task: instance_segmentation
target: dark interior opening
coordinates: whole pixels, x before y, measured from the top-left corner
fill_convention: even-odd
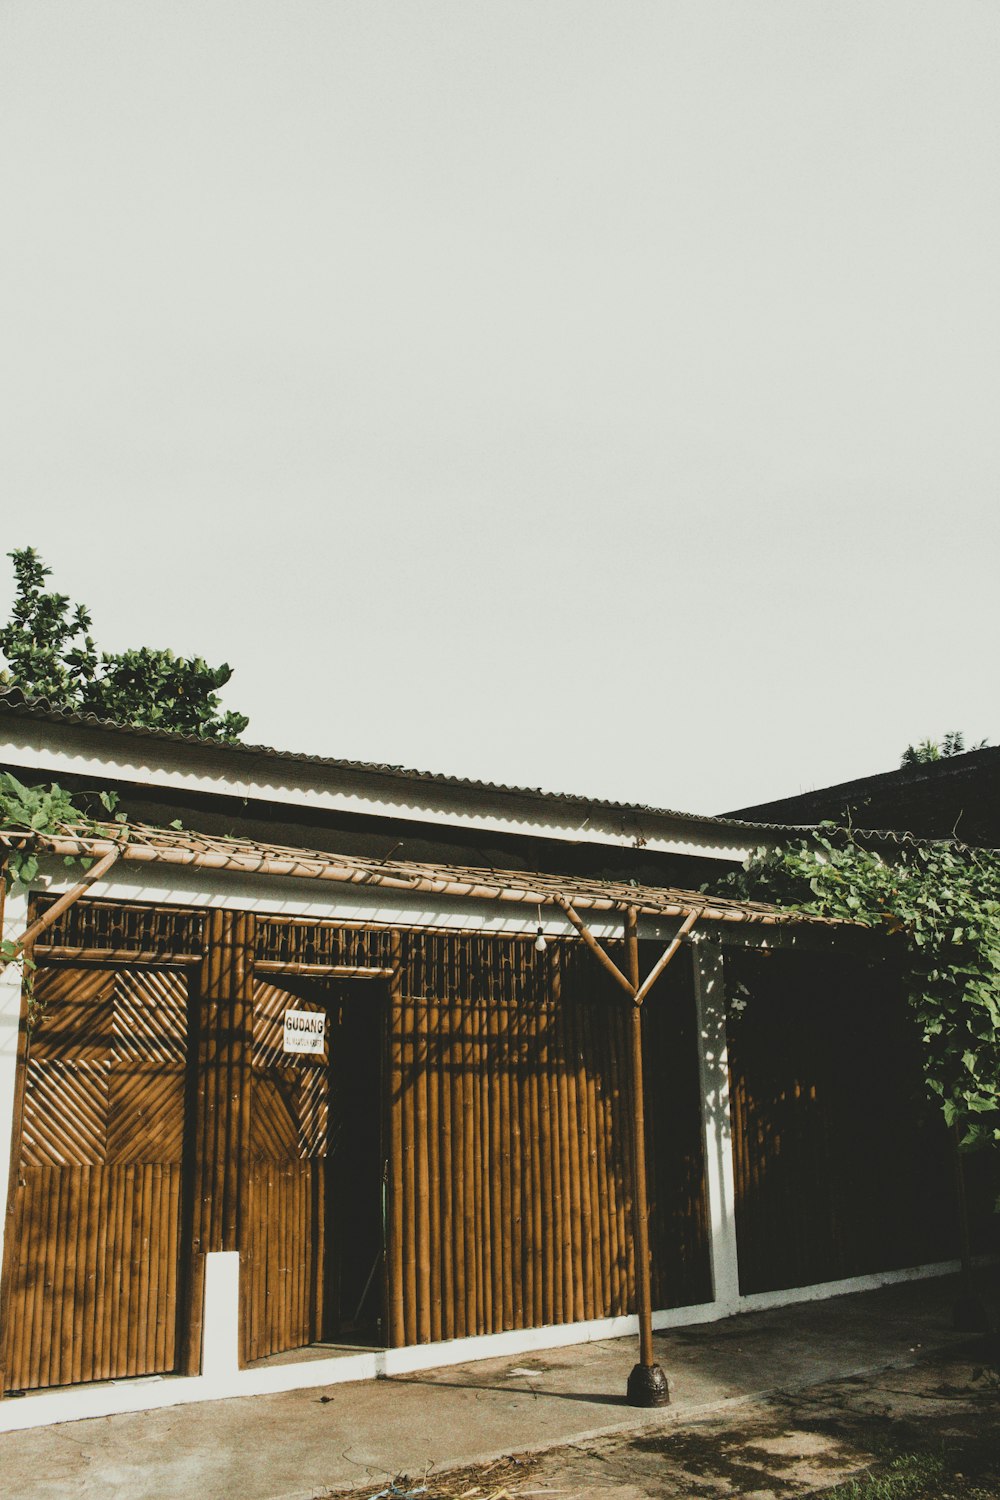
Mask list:
[[[324,1337],[332,1342],[384,1345],[384,1227],[383,1066],[386,996],[384,986],[370,981],[346,981],[336,985],[329,1004],[330,1108],[327,1167],[328,1174],[327,1277],[324,1300],[327,1313]]]

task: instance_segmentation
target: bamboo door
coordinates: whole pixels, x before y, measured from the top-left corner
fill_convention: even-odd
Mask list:
[[[34,985],[39,1013],[23,1062],[23,1135],[14,1188],[13,1251],[8,1260],[4,1389],[8,1391],[173,1371],[177,1363],[177,1308],[187,1056],[188,987],[185,973],[169,969],[39,968]]]
[[[251,1084],[249,1196],[244,1246],[245,1359],[253,1360],[315,1342],[323,1336],[326,1255],[326,1162],[330,1138],[328,1042],[321,1056],[284,1053],[284,1014],[289,1010],[325,1013],[325,1004],[259,980],[255,983]]]

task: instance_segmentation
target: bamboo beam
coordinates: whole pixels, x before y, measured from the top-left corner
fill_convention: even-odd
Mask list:
[[[150,840],[150,830],[133,829],[127,846],[119,852],[130,862],[175,864],[189,867],[327,881],[400,891],[498,901],[533,906],[558,904],[565,910],[564,899],[554,882],[507,884],[501,876],[515,872],[498,872],[495,880],[478,871],[421,871],[394,873],[389,869],[347,863],[340,857],[273,847],[200,848]],[[662,897],[654,888],[645,888],[632,899],[617,889],[608,894],[580,890],[573,895],[577,909],[622,913],[630,907],[655,916],[689,916],[693,912],[702,919],[736,924],[851,926],[840,919],[814,916],[750,903],[724,902],[710,898],[695,903],[676,898],[690,893],[665,891]],[[70,834],[47,835],[37,842],[53,855],[98,855],[120,847],[113,839]],[[8,848],[23,845],[29,836],[8,832],[0,836],[0,843]]]
[[[115,864],[123,852],[122,847],[116,844],[90,869],[79,883],[66,892],[34,922],[30,925],[14,945],[16,951],[13,957],[0,961],[0,968],[4,967],[30,945],[85,893],[90,886],[97,881]]]
[[[625,991],[631,1000],[635,1001],[636,988],[622,972],[598,942],[570,902],[560,894],[554,898],[582,938],[585,944],[605,969]]]
[[[290,976],[373,979],[392,979],[396,971],[394,967],[360,966],[288,961],[277,959],[255,959],[255,973],[272,973]]]
[[[641,985],[638,984],[638,969],[635,973],[636,986],[633,998],[636,1008],[640,1007],[678,950],[684,938],[692,929],[698,919],[698,913],[692,912],[683,922],[676,935]],[[635,915],[633,911],[627,920],[627,932],[628,930],[628,921],[634,921]]]

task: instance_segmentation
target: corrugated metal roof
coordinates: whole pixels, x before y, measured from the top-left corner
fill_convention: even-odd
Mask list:
[[[194,746],[225,757],[255,759],[396,778],[414,783],[453,788],[463,791],[533,799],[550,803],[622,814],[642,814],[675,820],[690,825],[702,825],[748,833],[787,831],[785,825],[747,822],[732,818],[688,813],[649,805],[597,798],[575,793],[548,792],[540,788],[518,786],[408,768],[400,765],[351,760],[283,750],[263,745],[250,745],[240,742],[226,743],[163,729],[121,724],[88,712],[84,713],[52,706],[43,699],[30,698],[18,688],[0,689],[0,712],[55,723],[94,729],[114,734],[147,738],[166,744]]]

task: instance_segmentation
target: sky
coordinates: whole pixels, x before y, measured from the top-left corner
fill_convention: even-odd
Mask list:
[[[907,743],[954,729],[999,743],[1000,9],[993,0],[571,0],[116,0],[2,0],[0,7],[0,539],[40,551],[59,590],[88,605],[103,649],[149,644],[234,665],[224,705],[250,714],[249,742],[713,813],[894,767]],[[0,567],[0,619],[7,619],[13,579]]]

